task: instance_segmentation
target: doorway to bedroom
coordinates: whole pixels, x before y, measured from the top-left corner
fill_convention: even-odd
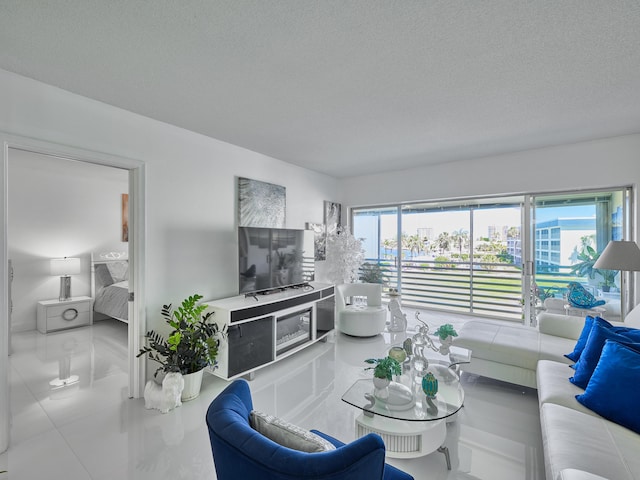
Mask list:
[[[130,295],[128,305],[127,341],[125,374],[129,383],[120,390],[124,397],[141,397],[144,383],[144,362],[135,357],[144,335],[146,321],[145,314],[144,242],[145,222],[145,166],[142,161],[0,132],[0,142],[2,146],[2,165],[0,169],[0,209],[4,227],[4,235],[0,236],[0,266],[2,273],[0,280],[0,309],[3,313],[3,320],[0,330],[0,356],[6,358],[10,353],[9,346],[11,341],[10,328],[11,317],[9,296],[11,283],[10,279],[8,239],[11,235],[9,212],[12,201],[17,203],[17,199],[9,198],[10,185],[9,164],[21,152],[28,152],[48,158],[85,166],[91,165],[124,171],[128,180],[124,193],[128,193],[128,262],[130,266],[128,277]],[[78,210],[68,205],[53,209],[49,206],[59,197],[69,196],[70,187],[62,183],[59,170],[49,168],[53,163],[46,163],[45,176],[58,179],[54,191],[35,199],[35,195],[22,199],[23,211],[34,210],[47,213],[35,223],[48,228],[49,235],[43,230],[28,237],[17,249],[23,249],[39,240],[55,244],[55,234],[62,232],[70,239],[81,239],[87,235],[86,230],[80,233],[74,232],[57,221],[65,212]],[[3,361],[0,366],[0,452],[7,450],[9,443],[10,413],[9,409],[11,388],[9,381],[9,362]],[[27,268],[39,270],[40,280],[33,285],[35,289],[52,280],[49,254],[43,253],[28,262]],[[80,257],[80,274],[72,274],[72,288],[86,288],[88,275],[82,276],[82,261]],[[85,196],[90,189],[85,182],[77,182],[84,190],[77,191],[72,197],[74,204],[83,203]],[[87,221],[89,229],[95,226],[95,215],[76,215],[78,221]],[[68,373],[68,358],[60,358],[56,366],[57,372]],[[34,335],[35,342],[45,342],[54,335]],[[68,329],[67,332],[93,331],[90,327]],[[92,373],[99,366],[96,361],[90,359],[89,363]],[[56,288],[51,296],[57,300],[59,292]],[[69,310],[80,313],[83,309],[75,307]],[[71,342],[63,341],[63,347],[70,347]],[[122,207],[118,206],[118,216],[122,211]],[[14,278],[21,273],[14,270]],[[60,282],[60,278],[53,278],[53,282]],[[22,212],[11,212],[15,216]],[[77,345],[86,343],[78,340]],[[118,229],[122,228],[121,219]],[[77,289],[72,295],[78,295]],[[44,351],[49,352],[45,345]]]
[[[101,383],[108,383],[110,388],[125,392],[129,390],[128,313],[129,309],[128,212],[129,172],[125,169],[62,158],[25,150],[10,149],[8,166],[8,209],[7,242],[13,273],[11,293],[11,339],[9,347],[15,358],[24,358],[26,348],[38,362],[11,362],[13,372],[21,377],[28,390],[27,394],[46,406],[46,399],[64,397],[73,402],[75,391],[98,391]],[[77,269],[70,276],[70,299],[63,301],[59,299],[61,278],[50,267],[64,257],[77,259]]]

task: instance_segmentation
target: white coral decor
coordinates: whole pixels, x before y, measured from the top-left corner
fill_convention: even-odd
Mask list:
[[[339,228],[336,233],[327,236],[326,255],[327,266],[326,273],[328,280],[334,284],[353,283],[358,280],[358,271],[364,260],[364,252],[362,248],[362,242],[354,237],[353,235],[343,228]]]

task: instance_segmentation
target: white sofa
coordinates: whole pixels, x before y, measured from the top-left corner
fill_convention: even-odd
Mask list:
[[[592,310],[571,307],[573,308],[566,309],[567,301],[561,298],[555,298],[551,297],[545,299],[543,303],[544,310],[548,313],[552,313],[567,314],[576,316],[587,315],[598,315],[611,322],[621,322],[620,300],[619,297],[615,298],[603,298],[607,302],[599,308],[603,308],[603,312],[596,312]]]
[[[580,404],[574,397],[584,391],[567,380],[573,373],[569,366],[571,362],[563,356],[572,351],[584,325],[584,318],[548,313],[540,313],[538,320],[538,329],[500,324],[496,322],[472,321],[464,325],[455,341],[456,345],[472,349],[472,362],[462,370],[538,389],[546,474],[547,480],[595,480],[604,478],[613,480],[640,479],[640,435],[602,417]],[[640,305],[627,315],[624,325],[640,329]]]
[[[584,318],[544,313],[538,315],[538,329],[517,324],[487,320],[475,320],[467,322],[454,340],[454,344],[472,350],[472,362],[464,366],[464,371],[536,389],[536,369],[539,360],[551,360],[568,364],[572,363],[563,355],[572,351],[584,325]]]

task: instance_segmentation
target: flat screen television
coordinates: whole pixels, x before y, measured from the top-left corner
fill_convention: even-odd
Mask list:
[[[238,227],[239,294],[246,294],[262,293],[306,284],[314,279],[314,233],[310,230],[304,230],[258,227]]]

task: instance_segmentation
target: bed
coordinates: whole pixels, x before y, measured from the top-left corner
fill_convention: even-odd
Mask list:
[[[129,268],[127,252],[104,252],[91,255],[91,293],[93,300],[94,320],[109,317],[128,323],[128,303],[129,295],[128,278]]]

